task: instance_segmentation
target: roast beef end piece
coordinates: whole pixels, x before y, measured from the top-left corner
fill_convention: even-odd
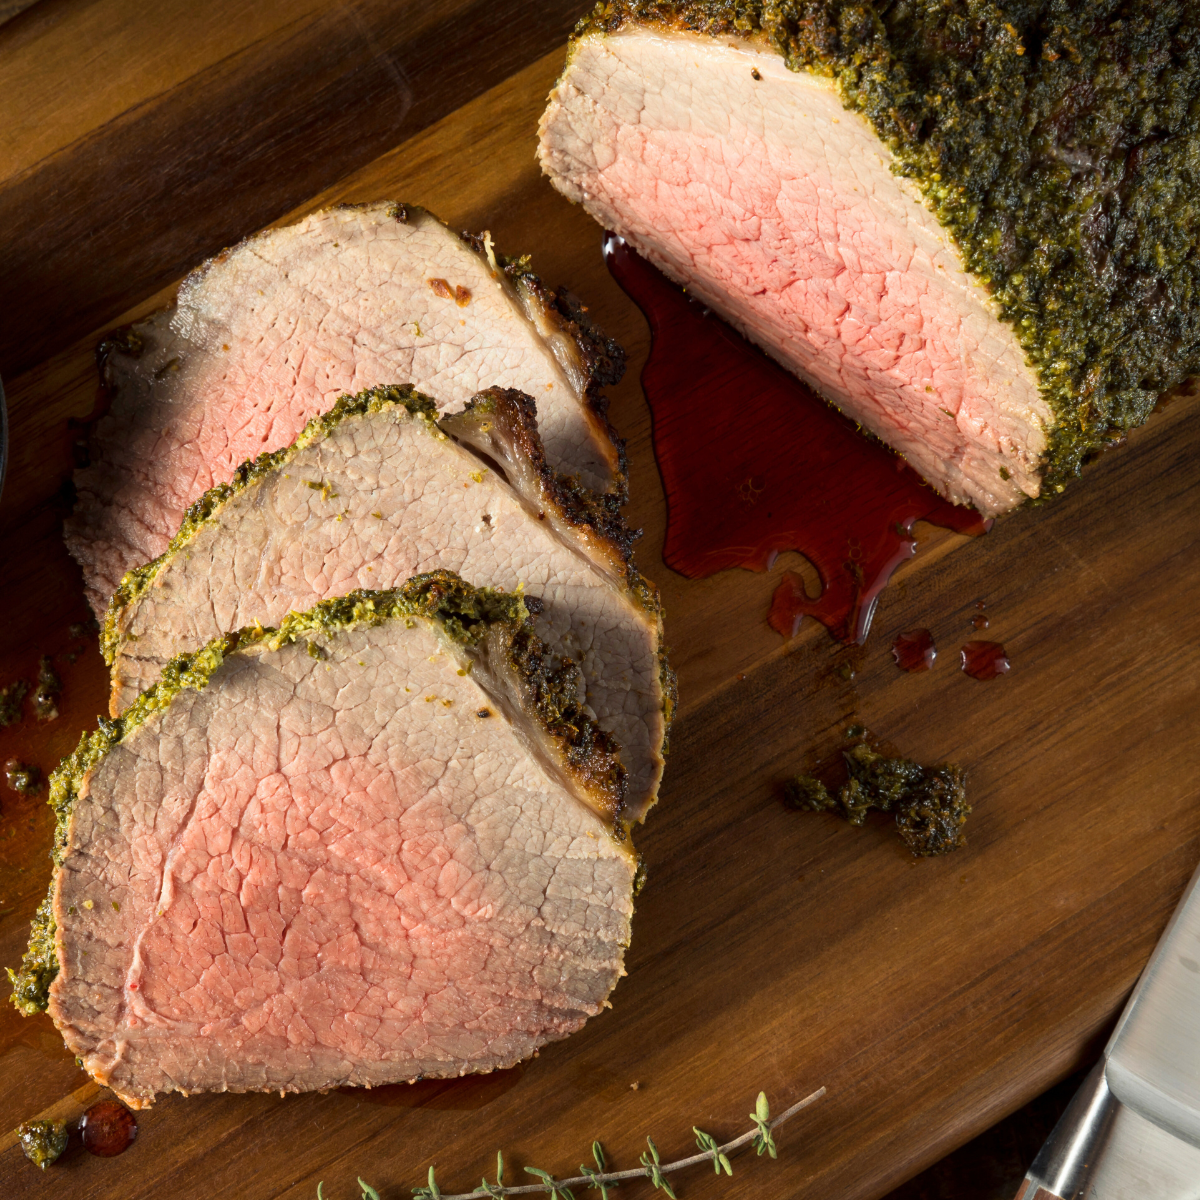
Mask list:
[[[579,771],[571,740],[544,711],[558,684],[546,676],[520,598],[473,589],[443,571],[390,592],[361,592],[288,617],[278,631],[242,631],[174,664],[123,720],[88,738],[55,780],[69,813],[69,832],[53,896],[59,973],[50,988],[49,1014],[90,1073],[137,1108],[164,1091],[293,1091],[385,1083],[507,1067],[578,1028],[603,1005],[619,976],[629,935],[636,861],[627,840],[561,782]],[[587,766],[593,781],[618,779],[620,766],[597,749]],[[568,704],[559,715],[584,730],[589,718]]]
[[[831,78],[814,72],[789,70],[780,54],[759,40],[676,31],[631,20],[612,33],[588,32],[576,40],[541,123],[540,161],[555,186],[838,407],[897,450],[948,498],[994,515],[1038,494],[1053,415],[1011,327],[1001,320],[986,291],[965,270],[958,250],[911,183],[891,172],[892,155],[864,117],[845,108]]]
[[[243,461],[290,444],[309,419],[328,410],[341,394],[404,380],[437,397],[443,412],[457,410],[483,386],[517,387],[535,396],[548,462],[589,487],[625,498],[623,452],[607,419],[600,381],[619,374],[619,348],[572,314],[570,307],[527,270],[507,271],[488,239],[464,239],[423,209],[389,203],[324,209],[291,226],[263,232],[205,264],[182,284],[175,308],[154,315],[106,345],[101,368],[113,402],[93,434],[90,465],[76,473],[77,504],[64,529],[68,546],[83,568],[89,600],[99,616],[125,572],[163,553],[187,509],[206,490],[229,481]]]
[[[522,393],[493,388],[472,400],[464,412],[435,423],[435,404],[411,388],[392,386],[341,398],[330,412],[310,422],[293,446],[242,467],[233,481],[200,497],[163,557],[127,575],[113,597],[101,640],[113,673],[112,714],[121,714],[176,655],[194,651],[230,628],[277,625],[286,615],[357,588],[393,587],[415,573],[448,568],[479,585],[525,592],[540,602],[534,625],[555,659],[569,659],[580,667],[580,696],[628,773],[621,819],[639,821],[656,799],[673,696],[673,678],[665,659],[661,610],[656,593],[631,564],[629,532],[614,505],[550,470],[538,435],[534,402]],[[614,797],[605,791],[598,802],[610,806]],[[580,770],[590,752],[579,746]]]

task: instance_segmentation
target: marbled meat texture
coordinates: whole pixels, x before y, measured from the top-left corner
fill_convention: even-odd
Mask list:
[[[478,585],[524,591],[543,605],[533,621],[542,639],[581,666],[587,700],[601,728],[615,736],[629,780],[624,819],[641,820],[657,795],[673,687],[662,644],[662,619],[656,593],[628,559],[630,535],[619,515],[548,470],[531,401],[520,393],[493,389],[475,398],[464,411],[435,424],[433,403],[409,389],[383,388],[339,400],[330,413],[310,423],[295,446],[247,470],[247,479],[201,500],[203,520],[190,519],[162,559],[127,578],[114,597],[105,625],[104,648],[113,672],[112,712],[115,717],[160,676],[165,662],[230,630],[258,624],[275,626],[287,613],[357,588],[389,588],[417,573],[445,567]]]
[[[892,173],[892,155],[863,116],[846,108],[831,76],[790,69],[774,47],[738,36],[677,32],[660,23],[631,21],[613,33],[588,32],[575,42],[541,124],[540,159],[553,184],[832,402],[899,451],[945,496],[993,515],[1039,493],[1046,432],[1054,419],[1012,328],[1000,319],[986,291],[965,270],[955,245],[912,183]]]
[[[635,861],[629,846],[530,751],[529,713],[503,711],[489,666],[442,636],[435,621],[409,618],[329,632],[309,630],[276,649],[268,638],[229,653],[201,687],[185,687],[118,741],[85,776],[71,815],[68,845],[54,895],[60,971],[50,990],[50,1015],[91,1074],[136,1107],[165,1091],[293,1091],[391,1082],[506,1068],[576,1029],[601,1008],[620,975],[630,928]]]
[[[189,505],[208,489],[231,478],[242,461],[291,443],[309,418],[327,410],[340,394],[406,380],[435,396],[444,411],[455,409],[484,386],[517,387],[537,397],[542,433],[551,464],[602,490],[623,485],[623,466],[598,387],[620,376],[620,348],[596,333],[569,300],[547,293],[535,276],[498,260],[490,242],[458,236],[425,210],[390,203],[322,210],[291,226],[261,233],[197,269],[182,285],[175,305],[115,336],[101,348],[102,372],[113,402],[91,438],[91,464],[76,473],[77,504],[64,529],[68,547],[83,569],[89,602],[99,617],[124,572],[162,553]]]

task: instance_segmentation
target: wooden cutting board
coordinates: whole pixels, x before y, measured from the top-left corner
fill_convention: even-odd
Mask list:
[[[624,978],[607,1012],[521,1068],[487,1077],[330,1095],[167,1097],[141,1116],[138,1142],[120,1159],[93,1159],[76,1144],[43,1176],[0,1133],[0,1174],[6,1196],[231,1198],[355,1196],[359,1174],[390,1200],[422,1182],[432,1162],[444,1189],[468,1190],[503,1149],[512,1175],[528,1164],[570,1175],[598,1137],[618,1166],[634,1166],[649,1134],[670,1158],[691,1152],[693,1123],[726,1137],[742,1131],[759,1088],[778,1110],[822,1084],[829,1095],[781,1131],[779,1161],[741,1157],[729,1182],[701,1169],[675,1179],[682,1195],[875,1198],[1095,1056],[1200,855],[1200,660],[1200,399],[1178,397],[1053,504],[1012,514],[979,541],[922,528],[920,552],[885,593],[866,646],[846,650],[809,622],[786,644],[764,622],[771,592],[792,554],[765,575],[736,571],[691,583],[661,565],[665,512],[638,375],[649,344],[646,323],[604,271],[596,226],[543,182],[534,161],[535,125],[578,5],[459,3],[436,5],[288,0],[272,4],[43,0],[0,28],[0,229],[0,368],[8,391],[14,447],[0,510],[0,685],[35,672],[39,653],[53,654],[65,684],[61,719],[0,730],[0,759],[19,752],[48,771],[104,707],[104,670],[93,639],[68,630],[85,616],[78,573],[59,541],[75,442],[96,398],[92,351],[100,332],[160,304],[185,269],[254,228],[330,202],[399,198],[426,205],[456,227],[491,230],[502,251],[529,253],[548,282],[567,282],[630,353],[630,372],[612,394],[614,422],[630,442],[633,522],[645,528],[638,562],[662,589],[682,699],[662,799],[637,840],[650,866]],[[915,758],[967,766],[974,805],[967,849],[941,860],[912,860],[882,816],[856,831],[830,816],[789,812],[778,798],[781,779],[832,754],[854,721]],[[97,1095],[44,1017],[24,1019],[0,1005],[0,1130],[42,1114],[73,1119]],[[15,963],[48,878],[49,814],[43,802],[0,789],[0,962]],[[956,661],[980,599],[1013,663],[1009,676],[984,684],[962,675]],[[928,675],[900,673],[888,652],[895,632],[925,625],[942,652]]]

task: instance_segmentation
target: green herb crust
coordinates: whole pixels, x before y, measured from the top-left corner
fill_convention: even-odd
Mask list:
[[[214,641],[193,655],[182,655],[168,663],[159,682],[142,694],[120,719],[99,718],[97,731],[83,734],[77,747],[50,776],[48,803],[55,814],[55,827],[51,857],[56,869],[61,866],[67,849],[71,810],[86,775],[125,736],[170,702],[170,698],[185,687],[202,688],[240,636],[236,634]],[[46,1010],[49,987],[58,972],[53,903],[56,873],[52,877],[48,893],[33,917],[28,947],[17,970],[6,969],[13,989],[11,1001],[25,1016]]]
[[[465,647],[477,647],[495,627],[504,627],[504,651],[521,693],[559,748],[567,770],[593,789],[608,793],[615,837],[622,840],[626,834],[617,817],[624,799],[625,776],[612,739],[598,729],[576,701],[578,669],[566,659],[554,663],[528,621],[528,610],[521,595],[472,587],[452,572],[441,570],[414,577],[398,588],[379,591],[358,590],[320,603],[304,613],[290,612],[277,628],[251,627],[217,638],[197,652],[176,657],[164,667],[160,680],[137,698],[119,719],[99,718],[97,730],[83,735],[76,749],[51,775],[49,801],[57,817],[51,859],[61,867],[67,848],[72,807],[89,772],[120,742],[185,689],[202,690],[228,655],[259,644],[272,651],[315,633],[330,636],[358,626],[377,626],[390,621],[424,619],[435,623],[448,642]],[[25,1015],[46,1010],[49,987],[58,971],[53,880],[32,922],[29,946],[17,971],[8,968],[14,1005]],[[309,640],[310,651],[323,658],[325,652]]]
[[[329,436],[345,417],[401,406],[416,418],[433,425],[438,414],[434,402],[408,385],[389,385],[366,390],[354,395],[344,395],[326,412],[309,421],[291,445],[241,464],[230,481],[208,490],[189,507],[179,529],[161,556],[126,573],[110,601],[100,637],[100,646],[106,662],[111,668],[121,643],[120,618],[123,610],[145,593],[165,562],[182,549],[227,500],[261,477],[286,464],[300,450]]]
[[[811,811],[839,811],[851,825],[862,826],[870,808],[895,812],[896,828],[915,856],[931,856],[947,853],[965,844],[964,825],[972,807],[967,803],[963,770],[951,763],[928,768],[906,759],[885,757],[861,743],[843,754],[850,777],[834,797],[823,783],[810,776],[799,776],[784,785],[785,796],[793,807]]]
[[[1148,417],[1160,394],[1200,370],[1200,8],[1172,1],[999,3],[982,0],[900,0],[894,3],[806,0],[765,3],[746,0],[617,0],[599,4],[575,34],[613,33],[632,21],[709,35],[737,35],[775,49],[791,68],[831,76],[846,107],[862,114],[894,154],[894,171],[912,180],[957,244],[967,269],[989,289],[1000,315],[1014,330],[1055,417],[1045,457],[1042,496],[1055,494],[1078,472],[1086,456]]]

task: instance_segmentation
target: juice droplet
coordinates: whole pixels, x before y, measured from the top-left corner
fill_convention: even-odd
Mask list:
[[[931,632],[923,627],[909,631],[900,633],[895,639],[892,646],[892,653],[897,666],[908,672],[916,672],[930,670],[936,658],[937,650]]]
[[[998,643],[987,641],[972,641],[963,645],[961,653],[962,657],[962,670],[974,679],[986,681],[1008,672],[1010,668],[1010,663],[1003,646]]]
[[[802,615],[812,614],[844,643],[864,642],[879,596],[896,567],[915,553],[913,522],[922,519],[966,534],[981,535],[992,526],[975,511],[946,502],[892,451],[862,436],[851,422],[700,303],[692,299],[616,235],[606,233],[602,247],[613,277],[647,316],[654,340],[641,379],[651,411],[655,452],[667,499],[668,519],[663,555],[667,566],[694,580],[733,567],[767,571],[778,553],[795,549],[815,565],[823,586],[819,598],[808,598],[801,577],[788,570],[774,595],[768,621],[784,638],[795,636]]]
[[[113,1157],[123,1153],[136,1138],[138,1126],[133,1113],[123,1105],[114,1100],[102,1100],[90,1107],[83,1115],[79,1127],[83,1143],[86,1149],[96,1156]]]
[[[989,618],[980,612],[973,617],[971,623],[974,629],[979,630],[983,630],[988,628],[990,624]]]

